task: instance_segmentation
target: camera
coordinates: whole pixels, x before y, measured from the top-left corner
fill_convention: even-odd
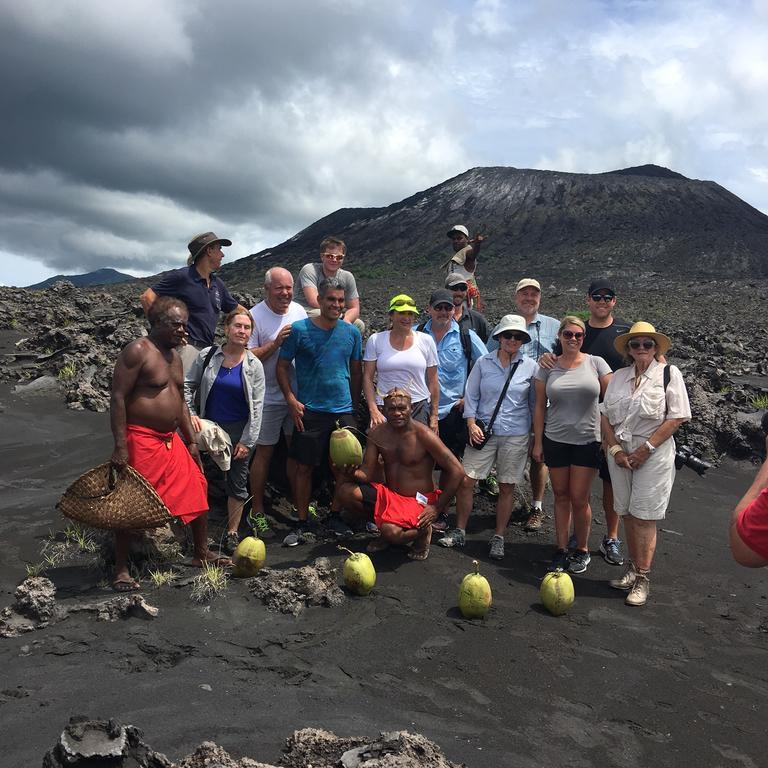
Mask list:
[[[680,445],[676,447],[675,462],[675,466],[676,470],[680,470],[684,465],[695,471],[701,477],[710,469],[712,465],[693,453],[693,450],[687,445]]]

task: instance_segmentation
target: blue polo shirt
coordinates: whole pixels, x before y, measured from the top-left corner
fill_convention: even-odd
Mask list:
[[[152,289],[159,296],[170,296],[180,299],[186,304],[189,313],[188,330],[189,341],[196,347],[202,348],[213,344],[219,315],[222,311],[229,312],[238,305],[221,280],[214,274],[210,274],[210,287],[193,265],[167,272]]]
[[[319,328],[309,318],[292,323],[290,333],[280,348],[279,360],[295,360],[297,387],[297,398],[310,411],[330,413],[346,413],[352,411],[352,398],[350,388],[350,360],[358,361],[362,360],[362,339],[359,329],[340,319],[330,331]]]
[[[439,342],[435,339],[438,353],[438,376],[440,392],[438,415],[439,419],[445,418],[459,399],[463,398],[468,371],[467,361],[462,347],[459,324],[453,319],[450,328]],[[469,329],[469,335],[472,364],[487,353],[487,349],[479,337],[473,330]],[[431,318],[424,327],[424,331],[434,337],[431,331],[432,323]]]

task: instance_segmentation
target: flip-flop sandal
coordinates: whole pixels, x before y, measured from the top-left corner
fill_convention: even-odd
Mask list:
[[[121,593],[130,593],[139,590],[141,586],[139,582],[131,578],[121,578],[113,581],[111,585],[114,592]]]
[[[382,538],[378,538],[368,543],[365,550],[369,553],[375,553],[387,550],[391,546],[389,542]]]
[[[414,561],[423,561],[427,559],[429,555],[429,545],[424,549],[416,551],[412,549],[408,552],[408,558]]]

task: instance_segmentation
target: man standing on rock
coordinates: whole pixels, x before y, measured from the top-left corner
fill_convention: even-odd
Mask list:
[[[464,470],[458,460],[429,428],[411,419],[411,396],[404,390],[395,387],[384,396],[383,409],[386,421],[370,429],[363,465],[359,469],[347,468],[337,487],[338,503],[354,515],[372,519],[382,536],[369,546],[369,551],[378,551],[392,544],[412,547],[408,556],[414,560],[425,560],[429,552],[432,524],[440,515],[444,515],[464,476]],[[442,469],[442,490],[434,490],[432,472],[436,464]],[[386,484],[371,482],[379,467],[379,457],[383,460]]]
[[[559,321],[552,317],[540,314],[539,310],[541,301],[541,287],[539,282],[532,278],[524,278],[517,283],[515,298],[517,312],[525,318],[530,341],[521,347],[522,354],[538,362],[543,354],[554,350],[559,329]],[[540,529],[544,520],[543,498],[549,471],[545,464],[531,460],[530,477],[533,500],[533,510],[524,527],[526,531],[536,531]],[[494,347],[495,343],[488,346]]]
[[[465,328],[473,330],[485,345],[488,341],[489,333],[488,325],[485,316],[476,310],[469,307],[467,297],[469,286],[468,282],[458,273],[450,273],[445,279],[445,287],[452,292],[454,308],[453,318],[459,325],[461,329]]]
[[[327,466],[330,435],[338,423],[342,426],[355,426],[353,411],[358,407],[362,384],[362,338],[358,328],[340,319],[346,302],[344,286],[339,278],[328,278],[318,285],[319,314],[292,324],[290,332],[280,348],[276,374],[278,384],[286,401],[295,426],[288,455],[297,462],[292,481],[294,500],[298,514],[298,527],[284,539],[284,546],[294,546],[306,542],[309,524],[308,517],[314,467]],[[351,531],[336,514],[340,508],[333,500],[328,528],[338,535],[349,535]],[[292,364],[295,360],[297,394],[293,392],[291,384]]]
[[[454,226],[447,232],[447,236],[450,240],[454,253],[443,266],[448,266],[448,273],[455,273],[463,277],[469,286],[467,298],[468,308],[475,306],[481,312],[484,308],[477,284],[475,274],[477,266],[477,260],[482,244],[486,238],[482,235],[478,235],[470,241],[468,230],[466,226],[459,224]]]
[[[208,562],[229,563],[208,550],[207,525],[207,484],[199,464],[199,457],[189,413],[183,397],[183,376],[181,359],[175,349],[184,340],[189,315],[182,301],[164,296],[154,302],[148,313],[151,328],[148,336],[134,341],[127,345],[118,356],[113,375],[110,410],[114,447],[111,463],[119,468],[129,463],[153,486],[172,515],[192,528],[194,547],[193,564],[199,567]],[[131,535],[129,531],[115,531],[115,569],[113,587],[118,592],[134,591],[140,584],[131,578],[128,567],[128,553]]]
[[[213,345],[219,315],[237,308],[245,314],[247,310],[236,302],[215,272],[220,268],[223,257],[222,246],[231,246],[232,242],[225,238],[219,238],[212,232],[206,232],[194,237],[188,244],[189,256],[185,267],[166,273],[157,284],[145,291],[140,298],[146,316],[158,296],[171,296],[183,301],[189,312],[188,333],[185,344],[179,348],[185,372],[190,368],[200,350]]]
[[[334,278],[339,281],[345,292],[346,306],[342,313],[343,320],[356,326],[362,335],[365,330],[365,325],[360,318],[360,301],[354,274],[340,267],[346,256],[346,245],[343,240],[327,236],[320,245],[320,263],[310,263],[303,266],[299,274],[298,282],[299,290],[297,301],[306,311],[309,317],[320,315],[319,286],[323,280]]]
[[[272,267],[265,273],[264,290],[264,299],[250,310],[255,326],[248,347],[262,362],[265,376],[265,393],[261,427],[250,469],[250,488],[252,495],[252,514],[257,524],[264,528],[264,492],[274,448],[283,433],[289,441],[293,430],[293,420],[289,412],[287,402],[280,389],[276,372],[280,348],[290,333],[292,323],[306,319],[307,315],[304,309],[292,300],[294,284],[291,272],[281,267]],[[289,370],[291,390],[295,392],[295,372],[292,365]],[[294,474],[295,467],[288,470],[289,477]]]

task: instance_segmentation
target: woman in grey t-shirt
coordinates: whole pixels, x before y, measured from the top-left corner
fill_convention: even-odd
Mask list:
[[[611,369],[602,358],[582,353],[581,348],[586,330],[583,321],[572,315],[561,320],[558,337],[564,351],[552,369],[539,368],[535,376],[536,402],[534,417],[534,444],[532,454],[534,461],[544,461],[549,468],[555,502],[556,553],[550,570],[567,569],[574,573],[584,573],[590,561],[588,542],[591,524],[590,490],[599,464],[600,438],[599,400],[611,377]],[[567,544],[572,515],[577,543],[575,550],[569,554]]]

